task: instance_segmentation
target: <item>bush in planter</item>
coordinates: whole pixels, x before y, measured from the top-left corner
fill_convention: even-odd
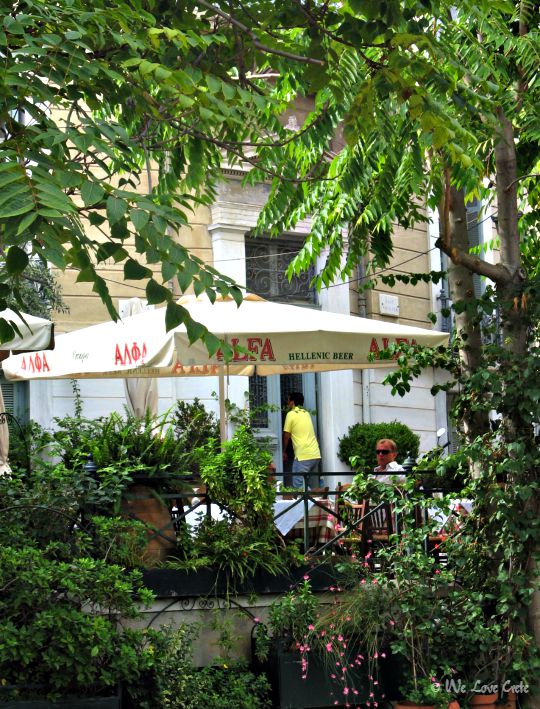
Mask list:
[[[43,696],[114,694],[119,681],[133,681],[154,662],[150,644],[153,633],[123,628],[123,621],[139,617],[139,604],[149,604],[153,595],[143,586],[140,572],[129,572],[115,561],[125,561],[137,547],[139,528],[123,520],[87,520],[87,530],[78,514],[85,491],[78,473],[71,474],[62,464],[54,465],[39,460],[29,474],[17,472],[0,478],[0,649],[0,676],[6,685],[18,687],[16,697],[36,695]]]
[[[285,572],[293,566],[298,566],[305,561],[304,556],[298,552],[297,547],[293,545],[285,546],[271,524],[255,528],[238,523],[231,519],[216,520],[204,517],[194,531],[193,537],[186,543],[184,559],[166,561],[168,568],[192,570],[203,567],[210,567],[218,574],[223,574],[231,591],[239,583],[252,576],[260,569],[274,575]]]
[[[223,658],[217,658],[209,667],[196,668],[192,658],[193,642],[200,629],[197,624],[181,625],[177,629],[163,628],[159,642],[155,647],[156,661],[154,669],[147,677],[145,683],[129,690],[128,709],[222,709],[269,709],[270,705],[268,683],[264,676],[258,676],[251,672],[244,663]]]
[[[469,472],[463,464],[461,456],[451,455],[443,456],[440,447],[437,447],[424,454],[420,460],[418,460],[413,471],[416,478],[424,488],[437,488],[444,492],[460,492],[466,487],[470,480]]]
[[[254,651],[257,659],[268,673],[274,688],[274,698],[279,707],[316,707],[337,704],[355,705],[380,701],[384,696],[384,686],[377,673],[377,655],[368,639],[374,636],[370,616],[377,623],[384,622],[385,615],[380,612],[388,607],[386,599],[372,604],[369,612],[353,618],[349,613],[352,607],[336,596],[341,587],[332,589],[337,592],[333,603],[328,606],[320,605],[313,593],[308,579],[275,602],[270,607],[267,624],[257,624],[254,629]],[[372,589],[375,594],[380,589]],[[376,654],[374,660],[370,653]],[[382,637],[376,637],[383,643]]]
[[[188,443],[188,431],[181,437],[177,437],[167,415],[156,417],[147,414],[143,420],[128,413],[125,418],[117,413],[112,413],[108,417],[95,419],[86,419],[78,417],[67,417],[55,420],[58,428],[52,435],[53,443],[51,447],[52,454],[59,456],[69,469],[82,468],[90,455],[97,468],[98,478],[103,477],[105,471],[121,474],[124,478],[131,475],[142,476],[149,478],[167,475],[185,474],[190,472],[191,455]]]
[[[212,500],[217,502],[248,526],[255,527],[261,524],[269,524],[273,515],[273,504],[275,500],[275,489],[271,483],[269,467],[272,461],[272,456],[255,437],[252,431],[245,426],[240,426],[235,432],[231,440],[224,443],[221,451],[216,451],[214,442],[210,441],[204,449],[204,459],[201,463],[201,477]]]
[[[120,620],[138,616],[137,602],[148,602],[152,594],[140,587],[141,578],[137,572],[127,573],[122,567],[86,557],[62,559],[63,547],[56,542],[41,549],[29,547],[1,547],[0,552],[0,585],[3,589],[0,605],[0,658],[1,676],[5,683],[19,687],[17,696],[90,696],[114,691],[119,681],[134,681],[140,673],[152,665],[153,657],[148,645],[148,635],[143,631],[121,628]]]
[[[338,455],[341,461],[358,470],[373,469],[377,464],[375,452],[376,442],[381,439],[387,438],[395,441],[398,451],[398,462],[402,462],[409,453],[416,459],[419,449],[419,436],[404,424],[396,421],[388,423],[364,424],[358,423],[351,426],[346,435],[339,440]],[[354,456],[354,465],[351,464],[351,460]]]
[[[171,420],[176,438],[182,440],[186,451],[190,452],[190,470],[194,473],[199,473],[200,467],[201,449],[212,440],[216,453],[219,449],[220,431],[218,420],[213,412],[208,412],[197,397],[193,402],[178,401],[172,415]]]

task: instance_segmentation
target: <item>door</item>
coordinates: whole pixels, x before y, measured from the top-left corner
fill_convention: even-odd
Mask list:
[[[287,412],[288,393],[295,391],[303,392],[305,401],[303,406],[312,413],[312,418],[316,434],[317,430],[316,401],[316,378],[314,373],[301,374],[274,375],[263,377],[256,375],[249,378],[250,405],[255,412],[254,425],[258,430],[258,435],[269,440],[276,471],[290,474],[293,458],[292,446],[289,444],[287,460],[284,466],[282,451],[282,433],[284,420]],[[285,484],[290,485],[290,478],[285,478]]]

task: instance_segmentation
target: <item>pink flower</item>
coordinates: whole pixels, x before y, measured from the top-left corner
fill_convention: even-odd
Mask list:
[[[326,644],[326,648],[327,652],[331,652],[332,650],[332,645],[330,642]]]
[[[366,580],[364,579],[362,579],[360,583],[362,584],[360,585],[362,585],[366,584]]]
[[[381,656],[382,658],[386,658],[386,654],[383,652],[382,651]]]
[[[310,576],[309,578],[309,574],[305,574],[303,577],[303,578],[305,581],[309,580]]]
[[[311,631],[315,630],[315,626],[313,624],[309,624],[308,626],[308,630]]]
[[[342,635],[338,635],[338,641],[341,642],[343,641],[343,637]]]
[[[390,625],[393,626],[395,625],[395,621],[391,619],[389,622]]]
[[[344,687],[343,692],[344,695],[348,695],[349,693],[349,689],[348,687]]]
[[[254,623],[259,623],[261,622],[259,617],[254,617],[253,620]]]

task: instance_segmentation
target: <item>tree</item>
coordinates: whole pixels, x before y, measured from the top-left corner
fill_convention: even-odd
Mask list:
[[[406,350],[408,365],[390,379],[398,392],[408,389],[410,376],[429,363],[446,367],[462,388],[457,412],[464,421],[465,455],[479,476],[480,501],[486,512],[485,532],[494,551],[493,581],[497,589],[496,611],[508,624],[508,641],[526,631],[525,612],[528,608],[530,627],[535,623],[531,594],[538,593],[537,566],[540,545],[538,484],[539,458],[533,431],[539,418],[538,299],[538,203],[540,101],[538,7],[528,0],[502,0],[490,3],[389,0],[384,3],[361,0],[333,4],[298,1],[282,9],[265,2],[243,2],[241,8],[215,2],[213,10],[235,27],[252,51],[270,39],[274,53],[265,56],[277,73],[272,93],[284,102],[306,95],[313,96],[313,112],[293,138],[285,128],[275,127],[276,142],[249,146],[257,155],[257,167],[248,178],[255,181],[277,172],[259,228],[274,235],[290,229],[309,213],[313,227],[290,272],[303,270],[326,250],[326,266],[316,279],[316,286],[353,275],[361,257],[371,255],[370,276],[390,261],[393,223],[407,225],[425,217],[419,207],[425,200],[440,213],[441,233],[438,246],[448,257],[460,357]],[[469,249],[464,209],[473,196],[497,207],[499,263],[490,264]],[[497,314],[499,340],[482,341],[484,315]],[[490,285],[483,300],[474,299],[472,274],[487,278]],[[486,423],[490,408],[502,414],[502,426],[494,434]],[[506,496],[495,494],[496,473],[508,479]],[[341,124],[345,144],[336,144]],[[293,61],[297,52],[305,61]]]
[[[257,130],[249,112],[269,108],[260,92],[247,92],[248,71],[238,67],[237,50],[222,31],[220,19],[199,14],[193,2],[178,8],[175,4],[99,0],[90,7],[79,0],[52,2],[21,0],[13,4],[3,0],[0,38],[3,63],[0,115],[0,310],[12,299],[22,306],[20,287],[36,260],[60,268],[77,268],[79,281],[91,282],[113,318],[117,317],[105,280],[98,273],[99,265],[111,259],[124,264],[124,278],[144,281],[149,303],[166,303],[168,328],[185,321],[193,339],[203,336],[212,351],[220,344],[205,329],[191,321],[183,308],[175,303],[168,282],[176,278],[182,291],[193,284],[196,293],[229,294],[240,302],[242,294],[236,285],[193,255],[174,238],[179,227],[188,224],[188,212],[199,203],[207,203],[219,178],[222,153],[214,134],[222,139],[250,137]],[[14,335],[7,323],[1,332],[5,340]],[[150,270],[157,263],[160,272]]]

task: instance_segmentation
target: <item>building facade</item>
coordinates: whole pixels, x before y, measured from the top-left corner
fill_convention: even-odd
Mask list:
[[[421,283],[414,287],[398,283],[392,290],[362,290],[363,270],[360,264],[357,275],[344,283],[337,283],[317,293],[309,287],[311,273],[289,281],[283,273],[309,231],[309,222],[299,224],[294,232],[285,234],[278,239],[254,238],[250,236],[270,189],[266,184],[249,187],[242,185],[242,171],[229,170],[219,187],[216,200],[209,208],[198,208],[190,225],[179,233],[180,242],[223,273],[265,298],[339,313],[360,315],[429,328],[428,313],[435,310],[437,304],[430,284]],[[389,387],[383,386],[384,370],[349,371],[262,377],[231,377],[227,383],[228,399],[242,409],[251,401],[257,408],[256,422],[261,434],[267,437],[278,469],[282,466],[281,431],[288,391],[302,389],[308,409],[312,410],[321,447],[323,471],[348,473],[351,469],[337,458],[339,440],[355,422],[402,421],[420,435],[422,451],[436,445],[436,430],[441,427],[443,409],[429,393],[437,374],[426,370],[406,397],[392,397]],[[71,312],[55,318],[57,333],[70,331],[109,319],[105,308],[87,283],[76,283],[76,272],[70,271],[57,275]],[[49,428],[54,426],[54,418],[74,413],[73,384],[68,380],[26,382],[26,404],[29,417]],[[411,229],[396,228],[394,253],[388,272],[423,273],[430,270],[430,235],[427,223]],[[172,409],[177,400],[200,399],[208,409],[217,410],[217,382],[211,378],[159,379],[159,413]],[[97,379],[78,381],[83,404],[83,415],[89,418],[106,415],[113,411],[123,412],[126,402],[123,381]],[[123,281],[123,269],[110,262],[99,272],[105,278],[121,315],[127,298],[145,297],[140,282]]]

